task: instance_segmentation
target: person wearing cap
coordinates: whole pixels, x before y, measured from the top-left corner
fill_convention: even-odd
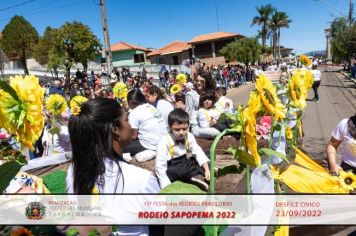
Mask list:
[[[335,175],[338,175],[340,169],[347,171],[351,171],[356,175],[356,114],[348,118],[344,119],[339,122],[336,127],[332,133],[332,136],[328,144],[327,149],[327,154],[329,165],[330,172]],[[337,149],[342,142],[343,144],[343,154],[342,161],[340,166],[337,165],[336,160],[336,153]]]

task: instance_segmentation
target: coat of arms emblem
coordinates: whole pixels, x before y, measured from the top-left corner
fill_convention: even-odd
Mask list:
[[[43,219],[46,213],[46,207],[40,202],[30,202],[26,208],[26,210],[25,214],[28,219],[34,220],[38,220]]]

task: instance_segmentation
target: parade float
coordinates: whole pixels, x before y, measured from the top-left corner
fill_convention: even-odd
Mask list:
[[[300,193],[348,193],[356,188],[356,176],[349,172],[341,171],[339,176],[331,176],[328,171],[311,159],[303,149],[303,139],[302,121],[306,106],[307,93],[313,83],[313,77],[310,71],[298,69],[292,72],[287,84],[275,83],[261,73],[255,84],[255,89],[251,93],[246,107],[237,106],[237,113],[225,116],[229,121],[229,128],[222,132],[212,143],[210,151],[211,173],[216,173],[210,178],[209,193],[214,194],[216,179],[233,172],[245,175],[242,182],[245,186],[246,193],[251,194],[257,193],[282,194],[295,192]],[[62,96],[50,95],[44,103],[44,89],[39,86],[38,78],[31,76],[15,76],[6,81],[0,81],[0,126],[6,130],[9,135],[1,140],[0,192],[5,193],[65,193],[66,165],[59,171],[54,171],[53,166],[57,166],[70,161],[70,153],[53,154],[49,156],[27,161],[25,157],[26,149],[33,150],[34,144],[39,138],[44,127],[44,118],[43,113],[45,108],[51,115],[51,126],[50,133],[55,134],[58,130],[58,116],[67,109],[67,103]],[[239,134],[239,145],[231,147],[227,150],[239,164],[221,167],[216,171],[215,165],[216,157],[216,148],[221,139],[228,134]],[[189,184],[179,182],[175,182],[163,189],[161,194],[205,194],[202,190]],[[234,228],[223,226],[204,226],[206,235],[230,235],[226,232],[233,232]],[[113,90],[115,98],[124,103],[128,88],[122,83],[117,83]],[[80,104],[86,101],[84,97],[76,96],[70,102],[70,114],[74,115],[80,111]],[[186,81],[185,76],[179,75],[177,83],[170,88],[172,93],[180,91]],[[274,227],[274,235],[288,235],[288,226]],[[32,173],[44,168],[43,179]],[[20,228],[26,235],[31,235],[27,228]],[[266,229],[262,228],[259,234],[263,234]],[[76,235],[74,230],[71,235]],[[229,192],[229,188],[224,191]]]

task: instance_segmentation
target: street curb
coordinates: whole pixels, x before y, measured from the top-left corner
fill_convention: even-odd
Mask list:
[[[352,82],[356,84],[356,79],[352,79],[348,77],[348,76],[345,72],[341,71],[341,74],[345,76],[346,78],[351,80]]]

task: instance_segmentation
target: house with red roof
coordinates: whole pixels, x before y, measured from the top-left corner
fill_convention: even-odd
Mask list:
[[[191,58],[191,47],[187,42],[179,41],[174,41],[162,47],[147,54],[147,56],[152,64],[159,64],[174,65],[178,65],[182,64],[182,61]]]
[[[149,64],[149,62],[146,57],[148,53],[149,53],[153,50],[151,49],[136,45],[125,42],[120,42],[115,44],[111,45],[112,58],[112,62],[114,67],[119,66],[129,66],[138,65]]]
[[[191,45],[192,51],[192,56],[199,59],[207,65],[211,65],[224,64],[229,62],[221,55],[220,50],[228,44],[232,42],[237,39],[245,37],[239,34],[227,32],[215,32],[210,34],[199,35],[193,38],[188,44]]]

